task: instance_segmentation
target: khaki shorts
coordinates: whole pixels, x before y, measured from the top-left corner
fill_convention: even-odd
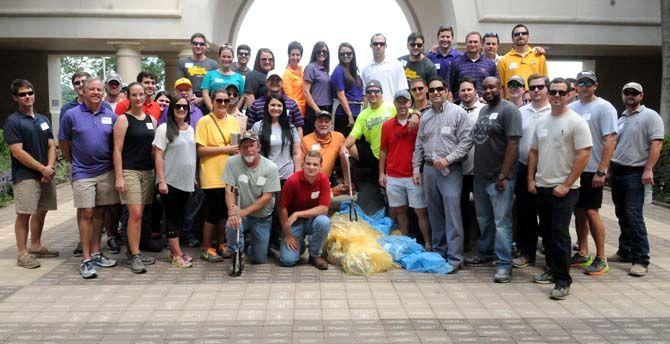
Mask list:
[[[115,189],[115,178],[113,170],[92,178],[86,178],[77,180],[72,183],[74,203],[75,208],[93,208],[96,206],[110,205],[119,203],[119,199],[118,194]]]
[[[15,205],[15,210],[17,214],[34,214],[38,209],[43,210],[56,210],[57,208],[56,188],[53,180],[48,183],[42,183],[38,180],[34,179],[24,179],[13,185],[13,189]]]
[[[151,204],[153,200],[153,189],[154,171],[152,170],[143,171],[135,170],[123,170],[123,175],[127,189],[127,193],[119,193],[122,204],[141,205]]]

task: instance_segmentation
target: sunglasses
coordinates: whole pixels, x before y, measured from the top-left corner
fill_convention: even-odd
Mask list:
[[[595,84],[593,82],[589,81],[579,81],[578,83],[577,81],[577,86],[584,87],[591,87]]]
[[[237,93],[227,93],[230,99],[231,98],[236,98],[240,95]]]
[[[84,81],[85,80],[77,80],[73,82],[74,87],[75,86],[79,86],[83,85]]]
[[[323,49],[323,50],[318,51],[319,56],[320,55],[327,56],[328,54],[328,50]]]
[[[371,44],[372,46],[381,47],[386,46],[386,43],[384,42],[372,42]]]
[[[549,95],[554,96],[558,95],[562,97],[566,96],[569,92],[570,91],[562,90],[549,90],[548,93]]]
[[[371,95],[376,95],[381,94],[381,90],[366,90],[366,94]]]
[[[640,92],[636,90],[631,90],[627,89],[623,91],[623,94],[626,96],[639,96],[641,94]]]
[[[484,34],[483,37],[484,38],[490,37],[494,37],[498,38],[498,34],[495,32],[488,32]]]
[[[420,48],[423,47],[423,43],[410,43],[410,45],[409,43],[410,47],[416,48]]]
[[[519,83],[515,82],[511,82],[506,85],[510,88],[521,88],[524,86]]]
[[[414,92],[420,92],[424,90],[424,87],[422,86],[419,87],[411,88],[411,91]]]
[[[192,42],[190,43],[194,46],[202,47],[206,46],[206,43],[202,42]]]
[[[228,104],[230,101],[230,99],[226,99],[219,98],[215,99],[215,102],[219,104]]]
[[[174,107],[175,110],[183,110],[188,111],[189,109],[189,105],[187,104],[175,104]]]
[[[433,88],[428,88],[428,92],[431,93],[432,93],[436,92],[441,93],[445,91],[445,87],[435,87]]]
[[[17,93],[17,96],[20,97],[32,96],[34,95],[34,91],[29,91],[25,92],[21,92]]]
[[[530,33],[526,32],[516,32],[511,35],[514,37],[526,36]]]
[[[529,90],[533,91],[538,90],[542,91],[545,87],[545,85],[531,85],[530,87],[529,85]]]
[[[353,52],[340,52],[339,55],[341,57],[351,57],[353,56]]]
[[[247,52],[238,52],[238,56],[243,57],[247,57],[251,54]]]
[[[261,61],[264,62],[273,62],[274,60],[274,58],[261,58]]]

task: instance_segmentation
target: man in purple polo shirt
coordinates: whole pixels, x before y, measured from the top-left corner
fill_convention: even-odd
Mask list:
[[[451,68],[450,84],[452,88],[452,93],[455,99],[459,99],[459,89],[460,81],[465,77],[473,78],[476,82],[477,92],[480,97],[482,94],[482,85],[485,78],[491,76],[498,77],[498,71],[495,62],[486,58],[481,54],[482,46],[482,38],[480,32],[472,31],[466,37],[466,53],[454,59]]]
[[[83,256],[80,266],[80,273],[84,279],[97,278],[95,267],[111,267],[116,265],[116,261],[105,257],[100,251],[100,243],[102,224],[104,218],[105,206],[113,205],[119,203],[118,195],[115,190],[115,179],[113,169],[112,156],[113,128],[116,116],[109,108],[102,106],[103,92],[103,82],[94,76],[84,83],[83,103],[65,112],[61,121],[61,126],[59,134],[59,146],[66,160],[72,163],[72,182],[74,201],[74,205],[77,209],[77,217]]]
[[[304,124],[304,120],[301,112],[295,101],[283,93],[283,80],[281,75],[277,70],[273,70],[268,73],[266,79],[266,86],[268,89],[268,94],[255,100],[247,110],[246,114],[248,118],[247,123],[247,130],[250,130],[255,122],[262,120],[264,114],[266,101],[269,95],[274,94],[282,96],[286,105],[290,123],[294,125],[299,133],[300,137],[303,135],[302,128]]]
[[[457,81],[453,81],[449,79],[453,62],[458,57],[463,55],[464,53],[452,47],[454,36],[454,29],[450,26],[440,26],[437,33],[438,43],[437,52],[428,52],[427,56],[435,65],[438,75],[450,85],[457,84]]]

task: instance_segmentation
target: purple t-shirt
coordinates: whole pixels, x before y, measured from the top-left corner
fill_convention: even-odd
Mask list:
[[[108,108],[103,106],[95,113],[88,109],[85,104],[81,104],[65,112],[61,120],[61,126],[57,139],[70,142],[72,161],[72,176],[73,180],[92,178],[113,170],[112,152],[113,148],[113,128],[117,116]]]
[[[202,112],[198,107],[193,104],[191,104],[189,118],[190,116],[189,124],[194,130],[195,131],[197,123],[203,116]],[[157,122],[157,126],[167,121],[167,112],[169,108],[170,107],[166,107],[162,112]]]
[[[332,105],[332,95],[330,85],[330,77],[324,67],[320,66],[315,62],[313,62],[306,66],[303,76],[303,80],[311,84],[310,93],[318,106],[323,106]]]

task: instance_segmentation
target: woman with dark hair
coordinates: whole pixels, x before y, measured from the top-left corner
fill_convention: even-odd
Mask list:
[[[191,193],[194,192],[196,164],[196,146],[194,136],[194,129],[189,125],[190,101],[182,96],[169,106],[167,116],[167,122],[158,126],[153,142],[157,183],[157,187],[161,197],[166,221],[165,224],[169,246],[171,251],[170,260],[172,265],[179,268],[188,268],[192,266],[192,259],[181,250],[179,242],[179,236],[183,227],[184,217],[184,209]]]
[[[211,94],[218,89],[225,89],[226,86],[230,84],[235,84],[240,89],[244,89],[245,85],[245,78],[241,75],[233,71],[232,67],[234,55],[232,46],[226,44],[220,47],[218,56],[219,64],[219,68],[209,71],[204,78],[201,85],[203,100],[205,104],[210,111],[212,110],[212,99]]]
[[[246,75],[245,83],[243,88],[245,95],[247,105],[250,106],[255,99],[259,98],[267,93],[267,89],[265,84],[267,73],[275,68],[275,61],[273,52],[267,48],[260,48],[257,52],[254,65],[254,69]]]
[[[156,101],[160,107],[161,113],[169,106],[171,102],[171,98],[167,92],[165,91],[159,91],[155,96],[154,101]]]
[[[347,137],[353,126],[363,104],[363,88],[362,81],[357,66],[355,51],[351,44],[346,42],[339,45],[338,52],[339,64],[335,68],[331,77],[331,85],[333,90],[336,95],[336,103],[334,125],[335,130]]]
[[[301,160],[300,139],[297,130],[289,121],[285,104],[283,98],[276,95],[270,95],[266,103],[264,115],[262,120],[254,124],[251,130],[258,135],[261,146],[261,154],[271,160],[277,165],[281,183],[301,167]]]
[[[303,47],[298,41],[294,41],[288,44],[288,54],[289,60],[288,65],[283,75],[283,90],[285,94],[292,99],[295,100],[303,116],[306,114],[306,104],[303,83],[303,69],[299,64],[302,58],[303,52]]]
[[[310,63],[305,69],[303,77],[304,84],[303,86],[307,109],[305,116],[303,130],[303,135],[306,135],[314,131],[314,127],[317,113],[321,111],[331,111],[332,103],[331,86],[330,88],[329,50],[325,42],[319,41],[314,45],[310,59]]]

